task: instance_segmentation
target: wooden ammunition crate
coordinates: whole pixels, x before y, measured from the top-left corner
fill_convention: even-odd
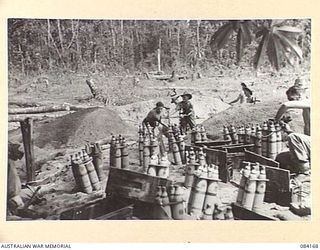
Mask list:
[[[269,216],[258,213],[255,212],[247,209],[235,203],[232,203],[232,209],[233,215],[236,220],[272,220],[272,221],[277,219],[270,217]]]
[[[245,155],[245,151],[253,148],[254,144],[234,144],[230,145],[210,146],[209,148],[198,146],[194,146],[186,145],[186,150],[189,150],[191,146],[196,151],[203,147],[203,150],[206,154],[206,159],[208,164],[214,164],[219,166],[219,178],[222,182],[226,183],[232,180],[236,181],[239,179],[240,163],[244,159]]]
[[[291,202],[290,177],[290,170],[280,169],[279,167],[279,163],[275,161],[249,151],[245,151],[245,156],[244,160],[251,162],[258,162],[261,164],[266,166],[266,175],[268,180],[266,187],[265,198],[265,202],[273,203],[273,202],[283,206],[289,206]]]
[[[110,168],[110,170],[106,190],[107,198],[96,202],[91,203],[68,210],[59,215],[61,220],[87,220],[91,219],[100,220],[121,220],[130,219],[134,216],[143,219],[153,219],[152,213],[158,186],[165,186],[168,188],[173,182],[164,178],[152,176],[124,169]]]
[[[111,168],[109,174],[106,190],[107,195],[113,195],[118,197],[127,198],[133,200],[138,200],[144,202],[153,204],[155,200],[156,195],[158,186],[165,186],[168,188],[172,183],[172,181],[168,179],[160,177],[152,176],[145,174],[124,169],[115,168]]]
[[[124,169],[111,168],[109,174],[106,190],[107,195],[112,195],[117,197],[121,197],[122,200],[128,203],[133,203],[134,205],[133,215],[141,219],[154,219],[153,212],[155,204],[155,200],[158,186],[166,186],[167,190],[173,182],[170,180],[162,177],[152,176],[145,174]]]
[[[124,202],[123,200],[118,200],[111,197],[106,198],[96,202],[89,203],[85,205],[74,208],[61,213],[60,218],[62,220],[91,220],[89,219],[98,220],[122,220],[131,219],[133,214],[133,205],[128,202]]]

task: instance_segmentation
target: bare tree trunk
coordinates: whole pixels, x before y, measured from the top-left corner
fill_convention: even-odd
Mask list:
[[[159,46],[157,52],[158,66],[158,72],[161,72],[161,39],[159,39]]]
[[[124,31],[123,20],[120,20],[120,24],[121,40],[121,64],[123,68],[124,65]]]
[[[64,47],[63,43],[64,41],[63,36],[61,30],[60,21],[61,20],[57,19],[57,23],[58,33],[60,41],[61,51],[62,55],[64,55]]]
[[[197,46],[197,57],[199,60],[200,56],[200,36],[199,31],[200,33],[200,28],[201,20],[197,20],[197,28],[196,32]]]
[[[113,22],[114,21],[110,20],[110,29],[112,40],[112,46],[115,47],[116,42],[115,38],[115,34],[113,26]]]
[[[48,20],[48,33],[49,41],[52,41],[53,45],[54,46],[59,57],[62,63],[63,67],[64,68],[65,68],[65,64],[61,54],[58,47],[57,46],[51,34],[50,25],[49,18]]]
[[[21,70],[24,75],[25,72],[25,65],[23,53],[21,46],[21,44],[19,44],[19,52],[21,59]]]
[[[49,70],[51,69],[52,65],[52,63],[50,51],[50,28],[51,30],[50,25],[50,21],[51,20],[47,19],[47,32],[48,32],[47,36],[47,40],[48,56],[48,66]]]
[[[79,41],[79,32],[80,22],[78,19],[78,23],[75,33],[76,31],[76,46],[77,60],[78,58],[77,62],[77,66],[76,68],[78,69],[80,64],[81,66],[82,64],[82,57]]]
[[[177,48],[178,46],[177,55],[178,59],[180,56],[180,49],[181,51],[180,45],[181,47],[180,40],[180,24],[177,28]]]
[[[200,71],[199,62],[199,61],[201,57],[201,53],[200,36],[200,30],[201,20],[197,20],[197,32],[196,30],[197,38],[197,54],[196,58],[195,69],[197,76],[197,78],[202,78]]]

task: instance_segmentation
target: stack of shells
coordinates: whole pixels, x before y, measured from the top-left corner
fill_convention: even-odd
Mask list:
[[[199,166],[203,166],[207,165],[206,158],[206,154],[204,153],[202,148],[201,147],[197,153],[196,154],[193,148],[194,147],[190,147],[189,151],[186,151],[186,158],[185,177],[184,186],[187,188],[191,188],[192,185],[194,180],[194,172],[198,170]]]
[[[223,131],[223,138],[233,144],[254,144],[254,152],[258,154],[269,158],[274,160],[278,154],[282,151],[283,147],[282,144],[282,140],[281,127],[279,123],[271,121],[265,121],[262,125],[258,124],[254,125],[253,124],[249,125],[241,126],[237,128],[233,125],[228,126],[224,126]]]
[[[266,170],[265,166],[261,165],[258,163],[254,163],[243,161],[241,171],[241,176],[239,188],[236,202],[240,205],[249,210],[253,211],[258,212],[262,209],[265,195],[266,188],[266,184],[268,180],[266,174]]]
[[[181,166],[179,165],[185,164],[186,160],[185,157],[185,144],[184,137],[185,139],[185,134],[181,133],[181,132],[179,128],[175,123],[174,125],[170,125],[168,129],[168,148],[170,153],[171,151],[173,158],[173,164]]]
[[[208,141],[207,134],[205,129],[203,125],[199,125],[192,129],[191,136],[191,142],[192,144],[197,143],[204,142]]]
[[[176,165],[182,165],[185,161],[185,144],[184,139],[185,135],[181,134],[179,129],[177,125],[170,125],[167,129],[166,134],[168,138],[168,150],[164,149],[164,144],[160,142],[159,136],[156,136],[153,130],[149,128],[144,130],[140,125],[139,130],[139,161],[144,173],[148,173],[149,168],[150,168],[150,164],[155,165],[167,166],[171,164],[168,158],[169,157],[167,151],[172,154],[173,163]],[[151,168],[151,175],[155,175],[152,170]],[[161,134],[161,140],[163,143],[163,137]]]
[[[199,218],[200,218],[204,215],[206,218],[213,217],[213,213],[216,205],[220,203],[218,196],[218,189],[219,175],[219,171],[218,166],[212,164],[208,165],[199,166],[197,170],[195,171],[194,176],[193,184],[192,186],[188,204],[188,213]]]
[[[169,168],[171,164],[172,163],[168,160],[167,153],[164,153],[164,155],[160,157],[157,156],[159,155],[152,155],[152,157],[150,159],[147,171],[147,174],[152,176],[156,176],[164,178],[168,178],[169,176]]]
[[[86,147],[79,152],[71,156],[71,165],[76,184],[76,190],[79,190],[85,193],[89,194],[95,191],[101,190],[101,182],[104,178],[103,169],[102,153],[100,145],[98,143],[92,144],[94,145],[87,144]]]
[[[157,191],[155,199],[154,216],[152,216],[156,219],[166,219],[171,218],[177,220],[182,220],[185,218],[186,210],[185,212],[184,201],[185,192],[184,194],[184,188],[178,185],[171,185],[168,189],[164,186],[159,186],[157,187]]]
[[[147,173],[151,159],[152,159],[154,163],[156,160],[158,163],[160,151],[159,143],[154,133],[154,130],[149,129],[147,130],[151,132],[150,133],[145,130],[144,131],[140,125],[139,127],[139,142],[138,140],[139,146],[139,161],[140,165],[143,169],[143,173]]]
[[[120,168],[125,169],[129,168],[129,156],[128,145],[125,139],[125,138],[120,135],[118,137],[112,136],[110,146],[110,156],[109,154],[110,167]]]

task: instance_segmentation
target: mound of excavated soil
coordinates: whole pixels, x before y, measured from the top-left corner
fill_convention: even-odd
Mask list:
[[[77,147],[85,145],[88,142],[94,142],[98,140],[109,138],[113,134],[120,134],[127,136],[133,135],[136,132],[134,128],[130,126],[120,118],[116,112],[106,108],[90,108],[88,109],[82,110],[60,117],[51,120],[47,120],[39,122],[35,122],[34,127],[34,143],[35,147],[43,149],[59,149],[67,147]],[[9,133],[9,139],[15,141],[22,142],[20,129]]]
[[[135,132],[133,128],[127,125],[117,114],[117,113],[107,108],[90,108],[60,117],[48,123],[39,123],[35,128],[35,145],[41,148],[51,145],[55,148],[60,148],[65,146],[70,147],[76,147],[81,146],[88,142],[93,142],[102,139],[109,138],[113,134],[131,135]]]
[[[269,119],[274,118],[278,109],[280,106],[281,102],[276,100],[271,101],[253,104],[244,104],[237,106],[233,106],[215,115],[204,122],[203,123],[209,136],[211,139],[222,138],[223,126],[232,124],[237,126],[241,125],[250,124],[260,124]],[[301,111],[288,111],[293,120],[290,124],[291,128],[296,132],[303,133],[304,124],[303,121]]]

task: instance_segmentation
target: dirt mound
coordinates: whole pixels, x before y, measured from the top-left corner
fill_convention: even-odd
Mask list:
[[[212,139],[222,138],[222,134],[223,126],[233,124],[237,126],[245,124],[252,124],[261,123],[266,120],[274,117],[280,105],[280,100],[278,101],[273,100],[271,101],[254,104],[244,104],[237,106],[233,106],[226,110],[221,112],[210,118],[203,123],[207,131],[209,137]],[[290,124],[291,128],[296,132],[303,133],[303,129],[304,125],[300,111],[290,111],[290,114],[293,120]]]
[[[53,148],[70,147],[77,147],[83,145],[87,142],[93,142],[102,139],[109,138],[111,134],[118,134],[129,135],[134,133],[134,129],[126,124],[117,114],[116,112],[106,108],[90,108],[60,117],[48,123],[44,122],[38,123],[35,127],[35,145],[41,148],[52,146]]]
[[[34,127],[34,146],[43,149],[59,149],[67,147],[78,147],[83,145],[88,142],[92,142],[103,139],[109,138],[111,134],[121,134],[127,137],[129,137],[135,133],[134,127],[129,126],[120,118],[116,112],[106,108],[91,108],[82,110],[60,117],[54,119],[46,120],[39,122],[35,122]],[[9,132],[9,140],[16,141],[22,143],[22,137],[19,129],[15,131]]]

